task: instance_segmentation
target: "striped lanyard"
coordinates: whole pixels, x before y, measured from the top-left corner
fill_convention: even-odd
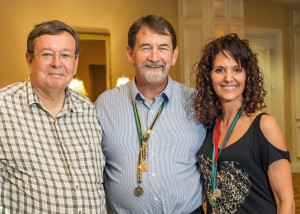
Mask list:
[[[156,113],[156,114],[151,123],[145,134],[141,134],[143,133],[139,113],[135,101],[132,101],[134,116],[139,139],[140,149],[138,157],[137,172],[137,180],[138,186],[134,189],[134,193],[137,197],[143,194],[143,189],[140,185],[142,182],[142,172],[147,171],[148,169],[148,163],[146,162],[147,150],[147,145],[149,137],[152,132],[153,128],[166,104],[168,98],[164,97],[164,99]]]
[[[144,139],[146,139],[146,142],[150,136],[151,133],[153,128],[161,113],[166,104],[167,101],[166,96],[157,111],[155,116],[150,125],[148,129],[144,135],[142,133],[142,128],[139,113],[137,108],[136,103],[135,101],[132,101],[134,116],[137,130],[139,139],[140,146],[142,147],[143,138]]]

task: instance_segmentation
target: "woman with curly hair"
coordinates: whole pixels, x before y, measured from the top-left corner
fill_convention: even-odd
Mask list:
[[[257,54],[253,53],[247,40],[242,40],[235,34],[229,34],[211,41],[204,47],[202,56],[197,66],[196,75],[196,85],[197,93],[194,99],[195,110],[198,122],[207,127],[207,135],[205,141],[198,154],[202,182],[207,201],[207,213],[253,213],[257,214],[268,213],[295,213],[289,153],[288,153],[280,127],[273,116],[263,112],[265,91],[262,74],[258,65]]]

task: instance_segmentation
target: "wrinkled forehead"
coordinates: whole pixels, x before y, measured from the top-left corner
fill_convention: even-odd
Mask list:
[[[142,43],[150,43],[148,44],[155,43],[162,43],[173,46],[172,45],[172,39],[170,34],[165,30],[164,33],[161,33],[156,31],[152,29],[147,26],[144,26],[137,32],[135,45],[139,45]]]

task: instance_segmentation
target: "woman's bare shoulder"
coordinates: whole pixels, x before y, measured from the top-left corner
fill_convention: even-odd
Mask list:
[[[264,135],[270,143],[279,149],[286,151],[286,147],[282,131],[280,126],[274,116],[267,114],[266,114],[261,117],[260,126],[262,131]]]

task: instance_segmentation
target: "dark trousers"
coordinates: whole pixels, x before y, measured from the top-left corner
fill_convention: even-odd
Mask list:
[[[204,210],[202,205],[196,209],[189,214],[205,214]]]

